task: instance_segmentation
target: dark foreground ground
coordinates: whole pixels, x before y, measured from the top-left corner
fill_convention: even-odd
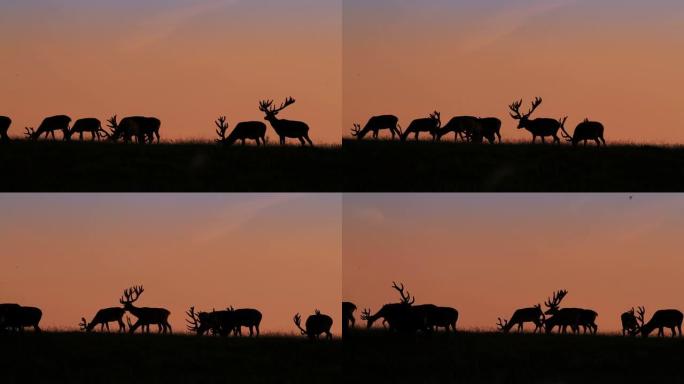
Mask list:
[[[384,332],[363,332],[344,340],[344,375],[347,382],[420,383],[589,383],[684,383],[684,339],[626,338],[610,336],[508,335],[480,333],[460,333],[456,336],[434,335],[428,339],[421,338],[405,339],[389,336]]]
[[[225,339],[206,337],[202,338],[190,336],[141,336],[70,333],[45,333],[37,335],[33,334],[0,336],[0,382],[5,383],[189,383],[317,383],[342,381],[341,341],[311,342],[303,338],[265,337],[257,339]]]
[[[679,192],[684,191],[684,147],[663,147],[630,145],[612,146],[598,149],[592,146],[581,147],[521,144],[477,145],[449,143],[345,140],[343,146],[344,189],[348,192]]]
[[[308,148],[293,146],[282,147],[273,145],[263,148],[234,146],[226,147],[211,143],[189,143],[150,145],[97,143],[83,142],[35,142],[17,141],[0,145],[0,191],[13,192],[181,192],[341,192],[341,152],[339,146]]]

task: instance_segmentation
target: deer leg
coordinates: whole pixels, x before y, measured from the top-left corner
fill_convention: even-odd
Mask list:
[[[604,146],[606,146],[606,142],[604,138],[602,137],[604,136],[600,136],[600,140],[601,140]]]
[[[257,325],[255,326],[256,330],[256,337],[259,337],[260,332],[259,330],[259,326]],[[681,332],[680,330],[680,334],[681,336]]]
[[[121,319],[118,319],[119,328],[119,332],[125,332],[125,325]]]
[[[311,147],[314,147],[314,144],[308,135],[307,133],[304,137],[304,139],[308,142]]]

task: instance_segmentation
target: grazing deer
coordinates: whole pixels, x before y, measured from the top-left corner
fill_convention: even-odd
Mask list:
[[[533,333],[542,332],[544,323],[544,314],[539,303],[535,306],[528,308],[517,309],[509,320],[498,318],[499,320],[497,324],[499,328],[503,333],[508,333],[516,324],[518,332],[524,333],[524,323],[533,323],[535,326]]]
[[[342,326],[343,335],[355,327],[355,320],[354,313],[357,309],[356,305],[350,302],[342,302],[343,328]]]
[[[400,303],[385,304],[377,313],[371,314],[371,309],[363,309],[361,319],[367,322],[367,328],[371,328],[374,323],[379,319],[383,319],[383,323],[387,323],[389,327],[389,331],[396,331],[400,333],[414,333],[418,331],[428,332],[427,316],[427,312],[423,306],[417,308],[412,306],[415,302],[415,297],[412,297],[408,291],[404,292],[404,284],[398,285],[394,281],[392,287],[400,293]]]
[[[100,325],[100,332],[104,331],[105,326],[108,332],[110,332],[109,323],[112,322],[117,322],[119,326],[119,332],[125,332],[125,325],[122,319],[125,313],[125,309],[117,307],[107,308],[98,311],[90,323],[89,324],[83,316],[80,325],[82,331],[90,332],[98,325]]]
[[[589,328],[589,332],[596,335],[598,327],[594,321],[598,315],[596,311],[578,308],[559,308],[560,303],[567,294],[567,290],[561,290],[553,293],[553,299],[549,298],[545,302],[545,306],[549,309],[544,313],[547,315],[552,315],[552,317],[545,320],[546,333],[550,333],[556,325],[561,333],[565,333],[569,325],[575,334],[579,333],[579,326],[583,327],[585,334]]]
[[[242,336],[241,328],[246,326],[249,330],[249,337],[252,337],[254,332],[252,331],[256,330],[256,337],[258,337],[260,333],[259,328],[260,323],[262,319],[262,313],[255,309],[246,308],[238,309],[233,309],[231,306],[230,311],[233,316],[236,336]]]
[[[98,140],[102,137],[101,134],[103,134],[105,138],[108,136],[107,132],[103,129],[100,120],[93,118],[84,118],[76,121],[68,133],[66,140],[71,140],[71,138],[75,133],[79,133],[79,140],[83,142],[83,137],[84,133],[90,133],[92,137],[91,140]]]
[[[26,127],[26,135],[29,140],[38,140],[42,134],[45,134],[46,140],[51,133],[53,140],[55,139],[55,131],[61,131],[63,134],[63,139],[66,140],[69,132],[69,125],[71,121],[70,117],[63,115],[49,117],[44,119],[36,131],[31,127]]]
[[[35,332],[41,332],[39,325],[42,316],[42,312],[39,308],[31,307],[24,307],[17,304],[0,304],[0,330],[8,329],[16,331],[23,332],[25,327],[33,327]]]
[[[191,307],[186,313],[190,319],[185,319],[188,324],[188,330],[195,333],[199,336],[201,336],[210,331],[214,335],[218,335],[226,337],[235,331],[236,325],[234,315],[228,310],[205,312],[195,312],[195,308]]]
[[[459,315],[456,309],[449,307],[441,307],[431,304],[425,304],[423,305],[417,305],[412,307],[413,311],[418,311],[419,319],[422,315],[425,319],[425,323],[426,329],[438,331],[441,328],[445,328],[446,332],[449,332],[451,328],[456,333],[456,325]]]
[[[311,339],[319,339],[321,334],[325,333],[327,339],[332,339],[332,334],[330,330],[333,324],[333,320],[330,316],[323,314],[318,310],[316,310],[314,315],[308,317],[305,324],[305,328],[301,328],[301,317],[298,312],[292,319],[301,332],[302,335],[305,335]]]
[[[533,112],[542,104],[543,100],[541,97],[537,97],[533,103],[531,108],[528,113],[521,115],[520,108],[522,104],[522,100],[512,103],[509,107],[512,112],[510,115],[514,119],[519,121],[518,129],[527,129],[533,136],[533,144],[538,136],[541,138],[542,143],[545,143],[545,137],[552,136],[554,143],[560,144],[560,139],[558,136],[558,132],[567,118],[563,119],[560,121],[548,118],[529,119]]]
[[[433,132],[433,139],[437,141],[441,140],[442,137],[450,133],[454,133],[454,140],[458,141],[459,138],[465,141],[475,132],[479,131],[481,123],[478,118],[471,116],[458,116],[452,118],[446,125]]]
[[[583,141],[585,146],[586,146],[588,140],[592,140],[596,142],[597,146],[601,147],[601,142],[605,147],[606,143],[604,137],[604,126],[599,122],[588,121],[590,119],[586,119],[577,126],[572,136],[564,129],[564,121],[562,121],[561,128],[564,138],[574,146]]]
[[[12,121],[9,117],[4,116],[0,116],[0,141],[7,142],[5,141],[10,141],[10,139],[8,133],[9,129],[11,125]]]
[[[637,314],[637,320],[639,324],[638,331],[636,332],[641,332],[643,337],[647,337],[656,329],[658,329],[658,337],[664,337],[664,328],[670,328],[673,337],[677,336],[677,329],[679,332],[679,336],[682,336],[682,323],[684,319],[684,315],[681,311],[673,309],[661,310],[656,311],[648,323],[644,324],[645,316],[646,311],[644,307],[638,307]]]
[[[439,112],[435,111],[426,118],[417,119],[412,121],[408,128],[401,135],[401,141],[406,141],[408,137],[411,133],[415,133],[415,140],[419,140],[419,136],[421,132],[427,132],[432,135],[433,139],[436,137],[437,133],[441,126],[441,115]]]
[[[170,313],[167,309],[159,308],[137,307],[133,305],[144,291],[143,286],[135,286],[123,291],[123,295],[120,299],[120,303],[123,305],[125,310],[129,312],[137,318],[137,322],[129,328],[129,333],[134,333],[137,328],[141,326],[147,326],[147,331],[149,334],[149,325],[154,324],[158,325],[160,329],[160,332],[167,333],[167,331],[172,334],[172,330],[168,320]]]
[[[631,308],[629,311],[625,312],[621,315],[622,331],[623,336],[630,335],[635,335],[638,330],[639,325],[637,319],[635,315],[635,309]]]
[[[482,142],[482,138],[486,139],[492,144],[496,143],[498,138],[498,143],[502,143],[502,139],[500,131],[502,124],[501,120],[497,118],[479,118],[480,130],[473,135],[475,140],[478,142]]]
[[[285,145],[286,138],[294,138],[299,140],[304,147],[308,141],[310,146],[315,146],[309,136],[309,127],[306,123],[298,121],[282,120],[277,118],[277,115],[283,110],[297,101],[293,97],[288,97],[281,105],[278,109],[273,106],[273,100],[260,101],[259,110],[265,114],[265,120],[269,121],[271,125],[280,139],[280,144]]]
[[[255,121],[239,123],[231,133],[226,138],[226,132],[229,127],[225,116],[220,116],[215,122],[217,128],[216,132],[219,137],[218,142],[228,145],[234,144],[237,140],[241,140],[243,147],[246,143],[246,140],[255,140],[258,147],[262,144],[266,145],[265,137],[267,128],[264,123]]]
[[[373,132],[373,138],[378,139],[379,135],[379,131],[386,129],[390,130],[392,136],[392,140],[394,140],[396,136],[401,136],[401,133],[398,128],[399,118],[393,115],[372,116],[363,128],[358,124],[354,124],[354,129],[352,129],[352,136],[357,137],[357,139],[362,140],[369,132]]]
[[[111,141],[117,141],[122,138],[125,144],[131,142],[134,136],[139,144],[153,143],[155,136],[158,144],[160,141],[160,136],[159,132],[161,124],[160,119],[149,117],[136,116],[123,118],[119,124],[117,121],[117,115],[107,120],[111,133],[108,135]]]

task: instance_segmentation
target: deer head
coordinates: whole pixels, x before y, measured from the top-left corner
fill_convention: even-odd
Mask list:
[[[218,141],[216,142],[221,142],[225,141],[226,137],[225,138],[226,132],[229,126],[226,120],[226,116],[220,116],[215,122],[217,128],[216,132],[219,137]]]
[[[302,335],[306,335],[307,334],[306,330],[301,327],[301,316],[298,312],[293,318],[293,320],[294,322],[301,332]]]
[[[433,113],[429,115],[429,117],[436,121],[436,128],[440,128],[441,126],[441,113],[437,111],[434,111]]]
[[[86,319],[82,317],[81,322],[79,324],[80,329],[87,332],[88,330],[88,324]]]
[[[398,291],[401,297],[401,303],[409,305],[412,305],[415,301],[415,296],[411,297],[410,293],[408,291],[404,294],[404,286],[402,282],[400,286],[398,286],[395,281],[393,284],[392,288],[393,288]]]
[[[646,312],[645,307],[641,306],[639,306],[637,310],[636,319],[638,324],[637,328],[634,332],[638,332],[639,329],[643,328],[645,321],[645,316]],[[632,311],[633,313],[633,308]]]
[[[35,139],[36,137],[35,131],[33,127],[25,127],[25,135],[27,138],[28,139]]]
[[[265,100],[260,102],[259,109],[261,112],[265,113],[265,120],[272,121],[277,120],[277,116],[280,112],[296,102],[295,98],[289,97],[277,108],[273,106],[274,100]]]
[[[510,113],[511,117],[519,121],[518,129],[524,128],[529,120],[529,118],[536,109],[542,104],[543,100],[541,97],[536,97],[532,104],[531,109],[525,114],[520,114],[520,109],[522,105],[522,100],[514,102],[508,106],[512,113]]]
[[[360,319],[365,321],[369,320],[369,319],[372,315],[371,316],[371,311],[368,307],[368,309],[363,309],[361,313]]]
[[[351,131],[352,131],[352,136],[354,137],[358,137],[361,131],[362,130],[361,125],[355,123],[354,126]]]
[[[508,323],[508,321],[507,319],[503,319],[499,317],[498,319],[497,326],[500,331],[506,331]]]
[[[566,290],[560,290],[553,293],[553,299],[549,298],[544,303],[547,308],[550,308],[544,314],[550,314],[552,315],[558,312],[560,303],[567,294],[569,292]]]
[[[140,295],[144,292],[143,286],[135,286],[128,289],[124,290],[123,295],[120,299],[120,303],[125,306],[123,308],[128,308],[132,307],[132,304],[138,300]]]
[[[107,132],[103,130],[103,132],[105,132],[109,138],[113,140],[117,140],[120,135],[119,129],[119,125],[117,121],[117,115],[114,115],[114,116],[108,119],[107,120],[107,125],[110,130],[110,133],[107,133]]]
[[[190,319],[186,319],[187,324],[187,329],[192,332],[198,332],[201,322],[199,317],[199,313],[195,313],[195,308],[194,306],[189,309],[186,313]]]

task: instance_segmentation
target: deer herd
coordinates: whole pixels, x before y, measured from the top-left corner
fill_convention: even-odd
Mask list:
[[[106,120],[109,131],[104,129],[100,120],[96,118],[83,118],[78,120],[70,127],[71,117],[64,115],[46,117],[37,129],[32,127],[25,127],[25,135],[28,140],[37,140],[44,136],[46,140],[50,137],[56,141],[55,132],[61,132],[63,141],[69,141],[77,133],[80,141],[84,141],[84,134],[90,134],[92,141],[107,140],[115,142],[122,141],[126,143],[135,141],[140,144],[149,144],[160,141],[161,120],[153,117],[137,116],[126,117],[118,121],[116,115]],[[309,136],[309,126],[304,122],[288,120],[278,118],[279,113],[296,102],[295,98],[289,97],[278,107],[274,107],[274,100],[267,100],[259,102],[259,110],[265,115],[264,120],[268,121],[278,137],[281,145],[285,144],[287,139],[297,139],[303,146],[307,145],[314,146],[313,142]],[[266,124],[258,121],[241,122],[228,134],[229,125],[225,116],[221,116],[215,121],[219,143],[231,145],[239,140],[244,146],[247,140],[254,140],[258,146],[266,144]],[[12,122],[10,117],[0,116],[0,141],[10,141],[8,132]]]
[[[498,118],[490,117],[482,118],[471,116],[455,116],[443,126],[440,112],[435,111],[427,117],[413,120],[404,131],[399,124],[399,118],[393,115],[383,115],[371,117],[363,128],[360,124],[355,124],[351,131],[352,136],[360,140],[366,137],[371,131],[373,139],[378,139],[381,130],[389,130],[393,141],[397,136],[401,141],[405,141],[413,134],[416,141],[420,139],[420,133],[428,133],[434,141],[439,141],[445,136],[453,133],[455,141],[461,141],[473,143],[483,143],[486,139],[490,144],[501,143],[501,130],[502,122]],[[597,146],[606,145],[604,137],[604,127],[601,123],[590,121],[586,119],[577,126],[572,136],[565,129],[566,117],[560,119],[544,118],[531,119],[530,117],[542,103],[542,97],[537,97],[532,103],[530,110],[526,113],[521,113],[522,100],[514,102],[509,106],[511,117],[519,122],[517,128],[526,130],[532,134],[533,144],[539,137],[543,144],[546,138],[551,138],[553,143],[560,144],[559,131],[565,140],[575,146],[580,143],[586,145],[588,141],[594,141]]]
[[[443,327],[446,332],[455,331],[459,313],[456,309],[428,304],[415,305],[415,296],[411,296],[402,284],[393,283],[392,288],[399,293],[399,302],[383,305],[375,314],[369,309],[362,310],[360,318],[366,322],[366,328],[370,328],[379,321],[387,331],[399,334],[413,334],[418,333],[429,334]],[[554,329],[559,333],[566,334],[569,328],[573,334],[585,333],[595,335],[599,331],[596,322],[598,313],[590,309],[560,307],[561,303],[567,294],[568,290],[558,290],[543,303],[547,310],[543,310],[541,304],[516,310],[509,319],[498,318],[497,329],[504,333],[508,333],[515,327],[517,332],[523,333],[526,322],[534,326],[533,333],[553,333]],[[654,330],[658,329],[658,336],[664,336],[664,328],[670,329],[672,337],[683,335],[681,329],[684,316],[681,311],[673,309],[655,311],[649,322],[645,322],[646,309],[639,306],[636,312],[633,308],[621,315],[622,331],[623,336],[632,336],[641,335],[647,338]],[[358,307],[350,302],[343,302],[342,308],[343,324],[343,334],[348,334],[356,325],[354,314]]]

